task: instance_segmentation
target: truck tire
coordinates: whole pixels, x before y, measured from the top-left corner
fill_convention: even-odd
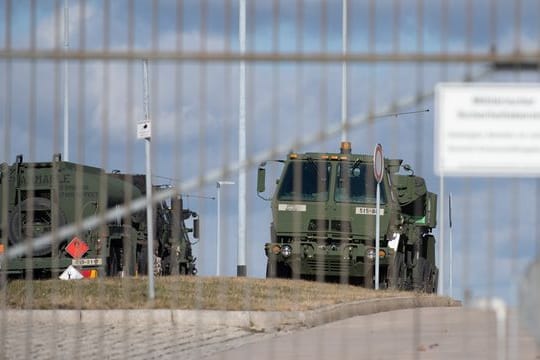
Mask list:
[[[387,276],[388,276],[389,288],[397,290],[405,290],[405,283],[404,278],[406,275],[406,267],[404,261],[404,254],[401,252],[396,252],[394,255],[394,259],[389,264]]]
[[[266,278],[291,278],[291,271],[288,271],[288,268],[282,263],[275,261],[271,261],[270,258],[267,262],[266,274]]]
[[[189,274],[187,265],[184,263],[178,265],[179,270],[178,275],[192,275],[190,274]],[[173,274],[171,275],[175,275],[177,274]]]
[[[364,266],[365,266],[364,275],[364,287],[368,289],[373,289],[374,287],[374,264],[370,263],[366,263]]]
[[[432,286],[431,272],[432,274],[430,263],[424,258],[421,257],[417,259],[417,262],[413,270],[413,289],[419,291],[428,292],[428,289]]]
[[[120,260],[120,247],[116,246],[112,246],[110,249],[110,254],[108,258],[107,259],[107,272],[106,270],[107,275],[112,277],[117,276],[119,272]]]
[[[8,219],[9,228],[8,237],[10,244],[15,245],[23,242],[26,236],[23,231],[23,227],[28,225],[33,226],[40,225],[47,230],[43,234],[50,232],[53,228],[52,219],[52,204],[50,200],[46,198],[37,197],[33,198],[29,198],[21,202],[14,207]],[[52,246],[46,246],[38,249],[33,249],[33,256],[43,256],[52,253]],[[60,227],[66,224],[66,217],[60,209],[58,212],[58,217],[56,226]],[[29,208],[33,213],[33,224],[26,224],[27,219],[25,214]],[[28,234],[33,237],[37,234]]]
[[[276,278],[277,276],[277,265],[275,261],[271,261],[270,259],[267,260],[266,273],[266,278]]]
[[[139,276],[146,276],[148,272],[147,263],[147,251],[146,244],[144,244],[138,252],[137,250],[137,272]]]
[[[432,264],[428,262],[429,266],[429,271],[425,286],[425,292],[428,293],[435,293],[437,292],[438,282],[438,270],[435,265]]]
[[[438,268],[435,267],[434,271],[433,272],[433,280],[432,284],[433,288],[433,293],[437,293],[438,289],[438,275],[439,271]]]
[[[122,261],[121,265],[121,269],[124,276],[135,276],[136,260],[136,246],[133,246],[132,239],[128,236],[123,237],[122,246],[122,256],[118,258]]]

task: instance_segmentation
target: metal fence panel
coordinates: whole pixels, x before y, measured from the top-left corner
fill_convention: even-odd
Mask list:
[[[0,353],[7,358],[54,358],[100,356],[113,358],[265,356],[300,356],[308,347],[316,358],[357,356],[353,344],[363,338],[367,358],[389,358],[399,353],[405,358],[437,357],[522,358],[538,356],[538,287],[540,184],[536,178],[506,177],[436,177],[434,170],[435,87],[443,82],[538,83],[539,31],[536,16],[540,10],[537,1],[466,1],[232,0],[74,1],[0,0],[0,24],[1,226]],[[257,284],[228,282],[245,271],[251,280],[267,277],[265,246],[273,236],[271,205],[257,196],[257,173],[260,162],[287,159],[290,153],[337,153],[342,140],[351,141],[353,154],[372,155],[375,144],[382,143],[386,159],[404,159],[438,197],[438,224],[433,230],[440,274],[439,293],[462,301],[462,312],[422,310],[372,315],[324,325],[298,304],[288,308],[303,319],[300,327],[280,327],[271,321],[292,315],[269,306],[283,295],[276,287],[260,302]],[[88,277],[94,267],[101,274],[94,280],[97,305],[84,298],[86,282],[53,282],[42,288],[43,276],[56,278],[73,264]],[[155,243],[150,247],[159,259],[144,262],[148,233],[144,179],[146,160],[151,161]],[[274,195],[282,164],[267,162],[265,198]],[[66,245],[75,237],[91,246],[79,263],[66,254]],[[144,275],[156,273],[156,297],[133,290]],[[384,349],[375,343],[388,340],[384,324],[404,340]],[[145,153],[144,134],[138,137],[145,120],[151,121],[150,157]],[[115,297],[129,304],[119,310],[79,312],[94,307],[109,309]],[[349,310],[329,312],[329,320],[363,312],[351,304]],[[256,313],[204,310],[262,310],[266,305],[274,310],[270,318]],[[148,103],[144,100],[143,60],[148,60]],[[122,279],[116,293],[103,273]],[[176,301],[189,290],[195,295],[182,306]],[[423,295],[409,291],[403,294],[422,302]],[[71,300],[61,298],[74,289],[80,295]],[[452,197],[452,228],[449,223],[449,193]],[[217,293],[208,294],[208,281],[213,282]],[[316,284],[297,281],[299,290]],[[176,277],[177,273],[195,273],[197,277]],[[160,310],[132,312],[131,307]],[[293,221],[292,230],[306,225]],[[170,272],[170,282],[159,275]]]

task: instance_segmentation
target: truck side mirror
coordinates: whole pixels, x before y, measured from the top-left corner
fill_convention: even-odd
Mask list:
[[[199,219],[197,218],[196,217],[193,221],[193,237],[196,239],[198,239],[200,234],[199,231]]]
[[[411,172],[410,173],[410,175],[413,176],[414,174],[414,172],[412,168],[409,164],[405,164],[403,165],[402,166],[405,171]]]
[[[259,193],[263,193],[265,190],[265,168],[261,167],[258,168],[257,185],[257,192]]]

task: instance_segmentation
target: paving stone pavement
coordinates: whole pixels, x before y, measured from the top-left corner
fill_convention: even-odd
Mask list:
[[[407,308],[442,306],[457,306],[455,302],[444,298],[407,296],[398,298],[364,300],[351,303],[333,305],[319,309],[295,312],[268,312],[193,310],[57,310],[0,310],[0,359],[191,359],[198,359],[245,345],[296,331],[301,328],[307,328],[355,316]]]
[[[62,323],[61,321],[45,322],[29,318],[27,321],[10,321],[0,334],[0,359],[180,359],[197,359],[246,344],[274,336],[278,331],[258,332],[251,329],[234,327],[223,325],[188,325],[152,322],[124,322],[100,324],[96,323]]]

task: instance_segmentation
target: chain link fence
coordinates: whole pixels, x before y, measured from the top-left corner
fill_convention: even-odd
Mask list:
[[[315,177],[328,170],[328,180],[344,167],[320,165],[334,155],[371,165],[374,146],[382,143],[385,159],[402,159],[412,170],[399,172],[423,177],[427,191],[436,194],[437,226],[422,225],[434,239],[432,280],[439,293],[461,301],[465,308],[489,310],[496,316],[476,325],[487,334],[488,349],[478,357],[519,358],[538,355],[533,339],[538,340],[538,286],[540,187],[536,168],[526,177],[505,171],[487,176],[437,176],[436,123],[439,112],[435,88],[443,83],[535,85],[539,78],[540,28],[536,19],[540,6],[536,1],[431,1],[279,0],[21,1],[0,0],[1,239],[0,348],[6,358],[52,358],[102,356],[114,358],[171,356],[204,357],[248,343],[271,340],[287,331],[260,332],[255,324],[229,326],[205,320],[207,280],[215,281],[214,310],[226,310],[233,301],[237,310],[261,310],[254,299],[259,285],[230,285],[230,277],[262,279],[275,275],[322,279],[328,270],[313,270],[310,276],[272,266],[272,253],[284,255],[286,243],[293,252],[312,201],[294,197],[272,203],[261,199],[281,196],[283,163],[300,157]],[[114,297],[129,304],[119,309],[152,308],[178,310],[174,293],[186,291],[184,282],[193,285],[194,298],[189,306],[201,312],[191,322],[156,312],[135,319],[126,313],[100,315],[83,325],[62,310],[73,307],[61,298],[74,291],[75,309],[111,309]],[[333,243],[331,232],[347,233],[348,252],[375,246],[374,235],[367,239],[354,235],[355,217],[334,223],[341,208],[326,226],[323,219],[339,201],[330,197],[330,203],[313,211],[311,242],[328,253],[345,244],[345,239]],[[454,355],[422,342],[431,325],[422,322],[423,311],[414,310],[404,331],[411,334],[409,358],[423,358],[433,350],[443,359]],[[391,196],[388,192],[381,247],[386,250],[392,240]],[[384,271],[380,274],[381,288],[392,284],[389,261],[383,260]],[[457,335],[457,347],[473,349],[474,335]],[[92,280],[98,305],[87,302],[83,286]],[[356,273],[342,265],[352,258],[339,257],[340,281]],[[373,219],[374,202],[351,210]],[[46,282],[46,278],[95,277],[79,282]],[[514,126],[534,138],[534,125],[521,121]],[[261,302],[269,305],[283,294],[273,288]],[[264,189],[257,183],[262,161],[266,163]],[[382,319],[368,317],[362,328],[376,328]],[[443,315],[437,325],[451,328],[452,315]],[[341,141],[349,141],[352,155],[340,153]],[[291,220],[291,229],[284,231],[278,225]],[[318,231],[325,226],[325,240],[317,240]],[[143,77],[143,60],[148,62],[148,78]],[[136,292],[141,279],[149,291]],[[380,353],[370,346],[368,354],[375,359]],[[337,177],[323,186],[333,191]],[[295,190],[304,179],[297,170]],[[152,222],[145,221],[150,200]],[[221,320],[230,316],[220,312],[212,315]],[[117,290],[106,281],[119,279]],[[304,257],[311,256],[303,239]],[[333,352],[330,344],[319,356]],[[539,121],[534,109],[530,123]],[[163,298],[163,285],[172,293]],[[410,268],[410,282],[418,275]],[[276,344],[269,353],[282,351]],[[369,276],[361,272],[364,286]],[[483,129],[495,129],[488,121]],[[374,224],[362,224],[372,232]],[[279,218],[286,211],[291,219]]]

